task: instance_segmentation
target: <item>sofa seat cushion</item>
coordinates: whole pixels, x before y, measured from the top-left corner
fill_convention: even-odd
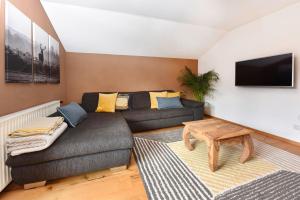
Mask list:
[[[160,113],[155,109],[142,109],[138,110],[134,110],[124,111],[121,112],[123,116],[126,120],[126,121],[131,122],[140,121],[144,121],[156,119],[160,119]]]
[[[6,164],[13,167],[30,165],[34,164],[80,156],[104,152],[125,149],[129,149],[133,147],[132,135],[127,123],[120,113],[116,112],[117,113],[88,113],[88,118],[77,126],[76,128],[69,128],[48,148],[42,151],[15,156],[9,156]]]
[[[178,117],[190,115],[193,115],[193,110],[188,108],[175,108],[177,109],[173,109],[159,110],[159,111],[161,114],[161,119],[173,118]]]
[[[129,123],[132,122],[146,121],[153,120],[171,118],[178,117],[182,116],[193,115],[193,110],[188,108],[179,108],[177,109],[168,109],[164,110],[150,109],[134,110],[126,111],[122,111],[122,114],[123,116]]]

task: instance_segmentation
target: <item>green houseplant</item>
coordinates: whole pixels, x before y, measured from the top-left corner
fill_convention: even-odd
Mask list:
[[[197,101],[201,102],[205,102],[204,101],[205,96],[210,96],[215,89],[214,87],[215,83],[219,80],[219,75],[213,70],[207,72],[203,74],[195,74],[187,67],[186,66],[181,76],[178,78],[182,85],[187,87],[191,89]]]

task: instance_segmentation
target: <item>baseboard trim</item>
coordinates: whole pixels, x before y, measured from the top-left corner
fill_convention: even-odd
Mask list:
[[[265,132],[249,127],[243,125],[227,120],[217,117],[209,115],[206,116],[218,119],[234,124],[250,129],[254,131],[258,134],[272,139],[278,140],[282,142],[286,142],[285,143],[299,147],[300,147],[300,143],[289,139],[274,135],[274,134],[269,133]]]

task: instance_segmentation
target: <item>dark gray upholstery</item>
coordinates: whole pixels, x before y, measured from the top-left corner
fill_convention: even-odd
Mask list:
[[[149,92],[135,92],[137,93],[132,93],[130,94],[129,105],[131,110],[144,109],[149,109],[151,105]]]
[[[149,109],[143,109],[123,111],[121,112],[123,116],[126,120],[132,132],[137,132],[156,129],[169,127],[174,126],[182,125],[182,122],[197,120],[203,119],[204,115],[204,104],[191,100],[181,99],[182,105],[183,103],[184,108],[170,109],[161,110],[153,109],[147,108]]]
[[[159,111],[161,114],[160,118],[163,119],[173,118],[178,117],[185,116],[189,116],[193,115],[193,110],[189,108],[174,108],[176,109],[172,109],[160,110]]]
[[[129,109],[132,110],[145,109],[150,108],[151,105],[149,91],[140,91],[138,92],[117,92],[120,94],[128,94],[129,96]],[[93,112],[96,110],[98,103],[99,94],[100,92],[88,92],[90,93],[84,93],[82,97],[82,102],[81,106],[88,112]],[[162,90],[163,91],[168,91],[172,92],[172,90]],[[155,92],[161,92],[161,90],[160,90],[156,91],[152,91]],[[102,92],[100,93],[111,93],[109,92]]]
[[[52,180],[60,178],[78,175],[84,173],[91,172],[95,171],[129,164],[131,153],[130,149],[110,151],[87,155],[74,157],[46,162],[38,164],[18,167],[12,167],[12,177],[14,181],[19,184],[23,184],[41,181],[46,180]]]
[[[182,123],[183,122],[192,121],[194,120],[193,115],[189,115],[185,116],[172,118],[162,119],[144,121],[136,122],[129,122],[128,124],[130,128],[133,133],[144,131],[152,130],[155,129],[164,128],[181,125]]]
[[[181,98],[181,100],[182,104],[186,107],[192,108],[196,108],[200,107],[204,105],[204,103],[192,100],[186,99]]]
[[[84,93],[82,97],[82,101],[81,105],[86,111],[87,112],[94,112],[97,108],[99,96],[99,93]]]
[[[36,164],[56,160],[79,156],[92,154],[109,151],[124,149],[131,149],[133,144],[131,132],[126,122],[120,113],[88,113],[88,118],[75,128],[70,128],[55,141],[55,143],[48,148],[42,151],[25,154],[18,156],[8,156],[7,165],[14,167]]]
[[[135,122],[151,120],[156,120],[161,119],[178,117],[183,116],[192,115],[193,117],[193,110],[188,108],[180,108],[176,109],[168,109],[164,110],[150,109],[137,110],[123,111],[121,112],[126,121],[130,123],[131,122]]]
[[[204,115],[204,103],[191,100],[185,99],[181,99],[181,101],[183,105],[185,108],[189,108],[193,109],[194,115],[194,120],[198,120],[203,119]]]
[[[148,120],[159,119],[160,117],[158,112],[156,111],[158,110],[144,109],[140,109],[142,110],[137,110],[123,111],[121,112],[126,121],[129,122],[143,121]]]
[[[137,132],[180,125],[186,121],[198,120],[203,118],[203,104],[192,100],[181,99],[184,108],[160,110],[154,109],[150,109],[150,99],[149,92],[121,92],[121,94],[129,94],[129,110],[113,113],[95,113],[98,102],[99,92],[83,94],[81,106],[88,112],[88,118],[73,128],[69,128],[48,148],[42,151],[19,155],[20,156],[9,156],[6,162],[8,166],[12,167],[12,175],[13,179],[16,183],[23,184],[46,180],[51,180],[64,177],[76,175],[92,171],[124,165],[128,165],[130,161],[131,150],[133,146],[132,132]],[[58,116],[57,112],[51,116]]]

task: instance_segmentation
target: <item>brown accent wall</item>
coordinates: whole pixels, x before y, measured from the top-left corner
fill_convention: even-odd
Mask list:
[[[102,91],[131,91],[172,89],[178,91],[184,91],[177,79],[184,66],[188,66],[195,72],[197,72],[197,60],[185,59],[165,58],[134,56],[126,56],[98,54],[66,53],[62,45],[60,45],[61,73],[61,82],[59,85],[55,84],[23,84],[5,83],[5,62],[4,58],[5,34],[5,9],[4,0],[0,1],[0,95],[0,116],[53,100],[62,100],[66,103],[71,101],[80,102],[83,92]],[[9,0],[13,4],[33,21],[41,27],[53,37],[59,40],[39,0]],[[186,93],[188,97],[192,96],[188,93]]]
[[[198,64],[197,60],[185,59],[163,58],[152,57],[132,56],[107,55],[105,54],[92,54],[72,53],[66,52],[66,58],[67,102],[73,101],[80,102],[83,93],[86,92],[105,91],[109,92],[114,91],[130,91],[155,90],[172,89],[178,91],[184,91],[177,79],[181,71],[185,66],[189,66],[194,72],[197,72]]]
[[[61,44],[60,46],[61,72],[61,82],[59,85],[55,84],[15,84],[11,83],[7,84],[5,82],[5,68],[4,63],[5,51],[4,49],[5,45],[4,41],[5,37],[5,9],[4,0],[0,0],[1,4],[0,5],[0,116],[6,114],[13,112],[36,105],[47,102],[53,100],[65,100],[65,51]],[[46,32],[59,41],[58,37],[53,28],[39,0],[9,0],[13,4],[33,21],[46,31]]]

